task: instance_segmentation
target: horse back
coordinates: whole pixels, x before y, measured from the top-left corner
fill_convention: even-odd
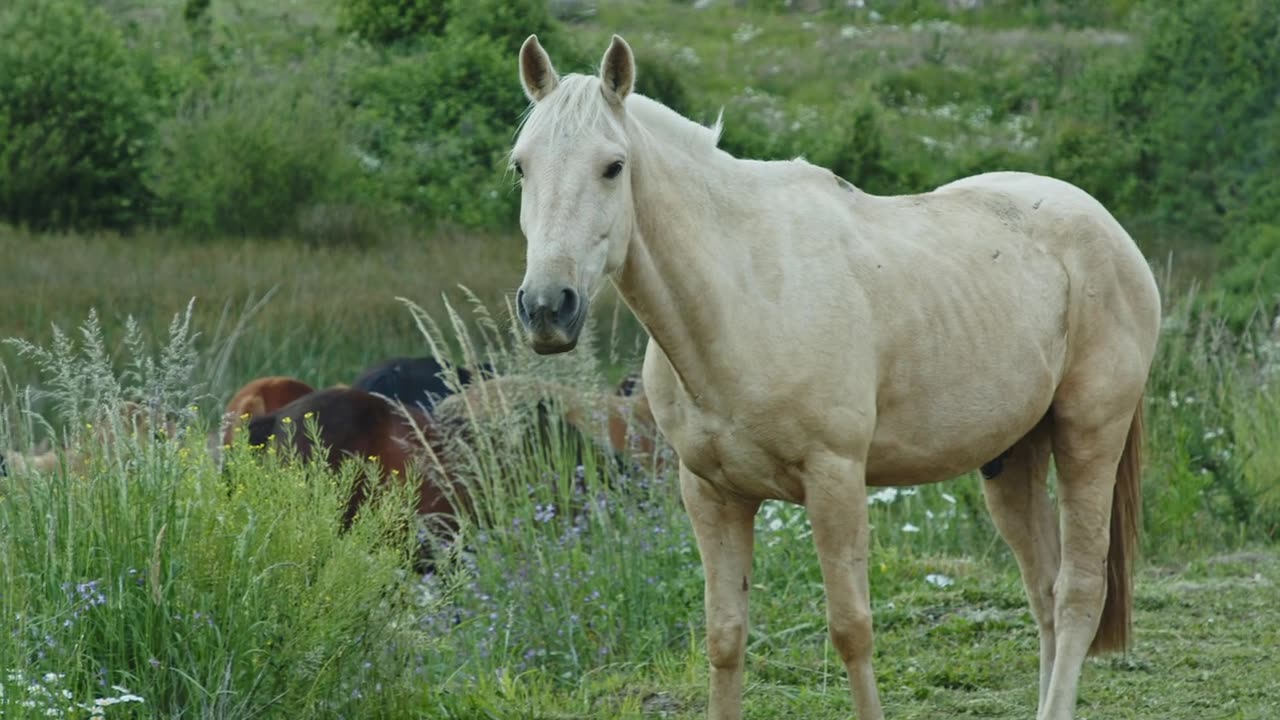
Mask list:
[[[432,356],[415,357],[401,357],[390,359],[367,369],[352,384],[353,388],[379,394],[410,405],[420,405],[429,411],[433,410],[438,400],[453,393],[442,377],[448,366]],[[473,380],[472,370],[459,365],[454,367],[460,384],[467,385]],[[480,366],[481,371],[492,375],[492,367],[485,363]]]

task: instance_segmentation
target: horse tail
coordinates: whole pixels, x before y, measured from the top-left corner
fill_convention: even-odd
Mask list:
[[[1141,517],[1141,500],[1143,420],[1143,403],[1140,399],[1132,419],[1125,445],[1118,467],[1110,520],[1110,544],[1108,554],[1106,595],[1100,622],[1089,651],[1092,655],[1114,651],[1126,651],[1131,642],[1133,590],[1132,575],[1136,563]]]

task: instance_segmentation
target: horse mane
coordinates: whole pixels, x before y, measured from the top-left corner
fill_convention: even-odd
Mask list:
[[[593,75],[571,73],[561,78],[556,89],[540,102],[531,105],[521,122],[517,132],[547,132],[552,136],[564,132],[576,133],[585,127],[602,122],[614,130],[620,138],[628,137],[627,130],[612,111],[600,91],[600,79]],[[626,116],[629,122],[634,122],[653,135],[694,155],[709,154],[717,150],[722,128],[722,112],[711,126],[706,126],[685,117],[655,99],[633,92],[626,97]]]
[[[627,108],[628,116],[638,119],[641,125],[650,132],[655,134],[695,155],[712,153],[717,150],[723,127],[723,109],[718,113],[715,121],[709,126],[701,124],[682,115],[659,101],[633,92],[627,99]]]

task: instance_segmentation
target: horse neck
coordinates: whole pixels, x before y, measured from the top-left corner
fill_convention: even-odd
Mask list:
[[[718,150],[695,158],[685,150],[668,147],[641,128],[632,135],[634,171],[632,185],[636,224],[624,265],[614,279],[618,292],[666,356],[685,390],[697,399],[716,375],[712,370],[725,362],[715,352],[729,349],[718,335],[723,334],[732,300],[722,288],[726,280],[738,274],[736,266],[741,255],[740,238],[747,237],[742,214],[734,209],[750,204],[753,191],[732,165],[738,161]]]

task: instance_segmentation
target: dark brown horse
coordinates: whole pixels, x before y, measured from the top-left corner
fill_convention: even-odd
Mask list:
[[[445,381],[444,377],[451,367],[456,373],[458,383],[464,386],[469,385],[477,374],[482,378],[494,377],[494,371],[491,365],[482,362],[478,368],[479,374],[466,367],[453,365],[428,355],[420,357],[399,357],[386,360],[363,371],[352,384],[354,388],[383,395],[408,405],[418,406],[431,413],[439,401],[453,393],[453,389]]]
[[[388,401],[364,391],[351,388],[329,388],[310,393],[271,413],[252,418],[248,423],[249,442],[252,447],[274,442],[278,448],[292,447],[304,462],[320,451],[327,466],[336,469],[349,457],[374,460],[378,468],[377,482],[384,483],[394,479],[419,478],[417,509],[419,514],[452,517],[456,510],[445,487],[454,480],[446,456],[444,439],[432,418],[417,408],[405,406],[405,413]],[[370,494],[363,476],[356,483],[342,519],[343,527],[348,527]],[[315,421],[320,448],[316,446],[306,429],[311,418]],[[462,487],[454,487],[455,492],[463,493]]]

